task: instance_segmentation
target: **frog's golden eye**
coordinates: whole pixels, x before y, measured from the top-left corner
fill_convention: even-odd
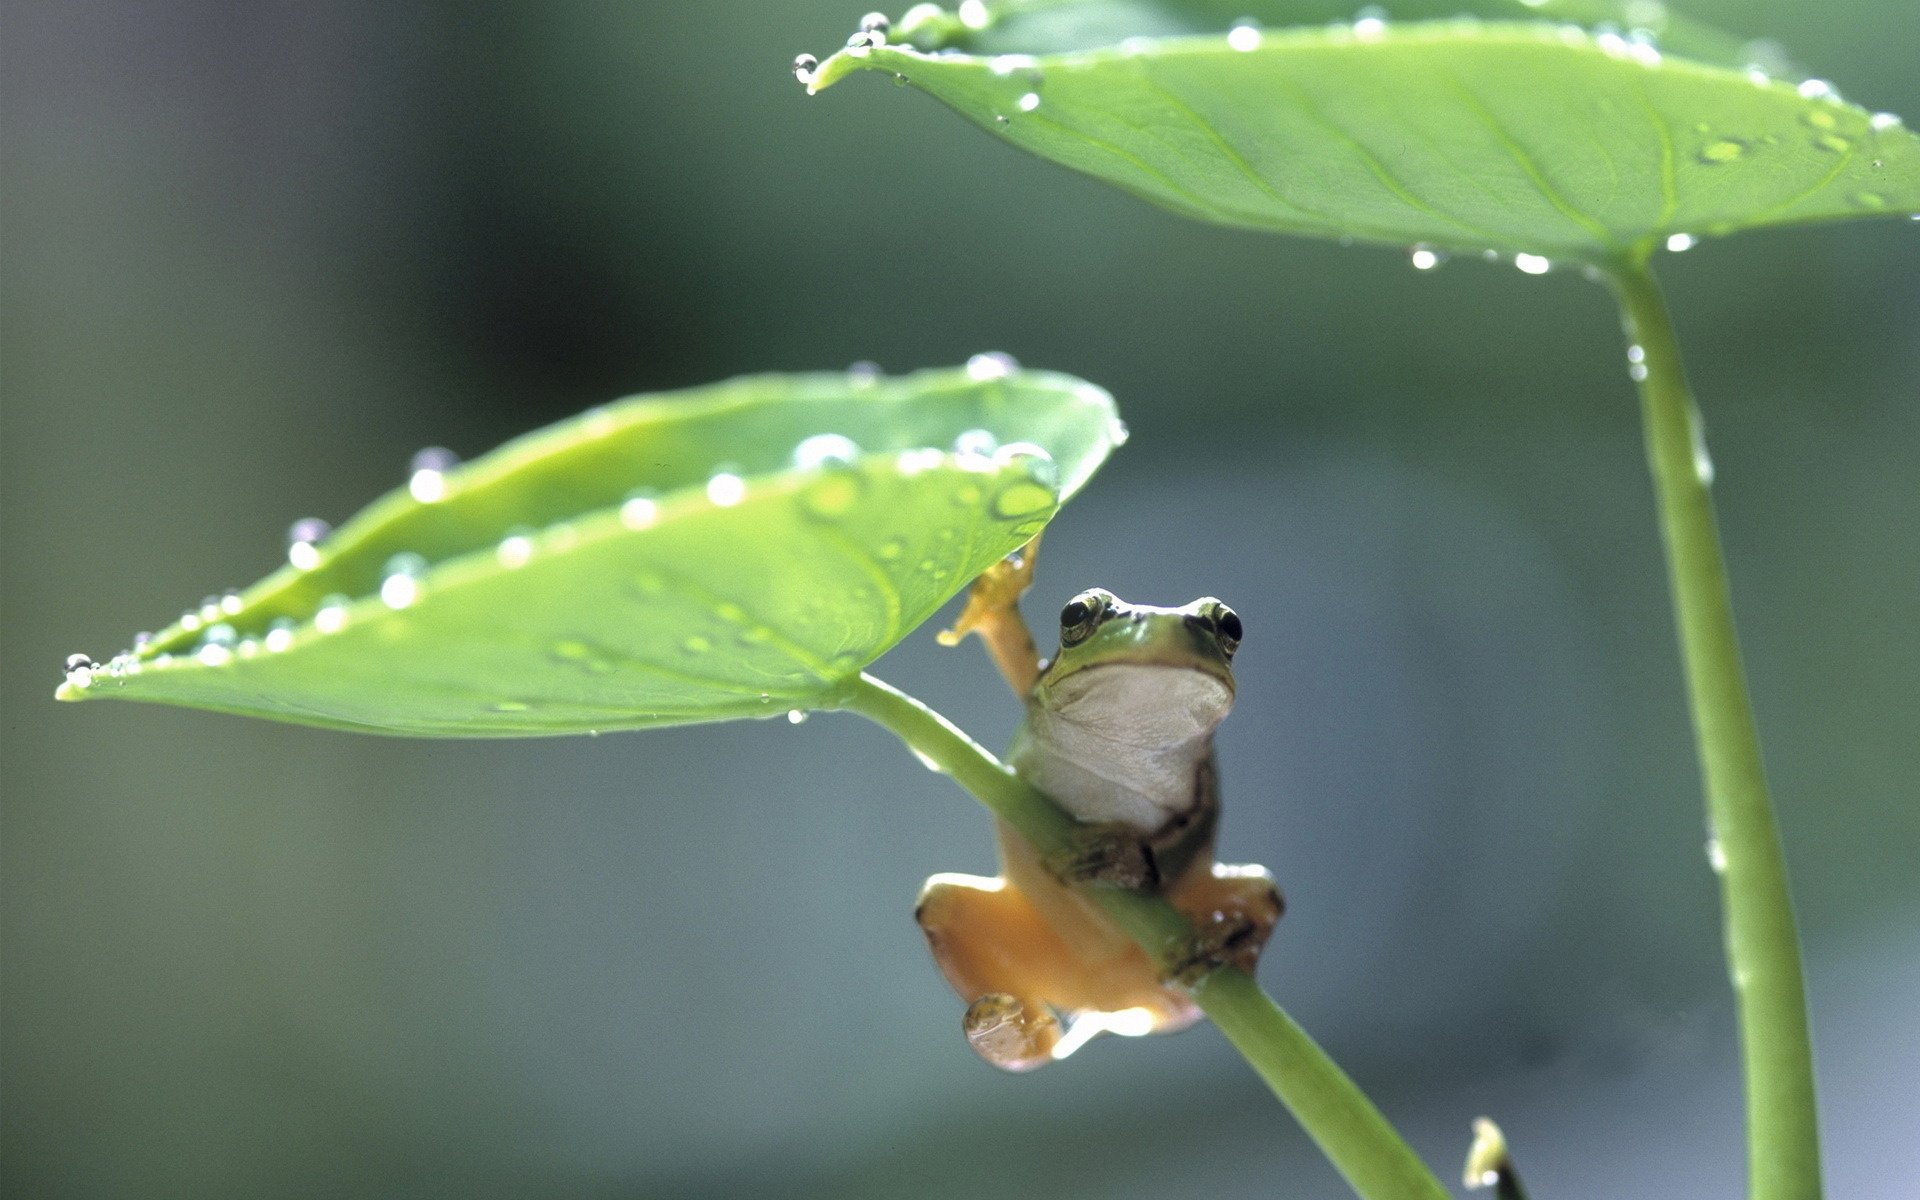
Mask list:
[[[1063,646],[1072,646],[1084,641],[1110,612],[1110,595],[1102,590],[1094,589],[1080,594],[1071,600],[1061,611],[1061,641]]]
[[[1235,612],[1225,604],[1216,601],[1210,609],[1208,614],[1217,633],[1221,648],[1227,656],[1231,657],[1242,640],[1244,631],[1241,620]]]

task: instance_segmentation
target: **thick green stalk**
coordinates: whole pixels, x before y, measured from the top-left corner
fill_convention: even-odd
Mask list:
[[[1658,286],[1641,256],[1610,268],[1609,277],[1622,306],[1632,372],[1639,385],[1648,458],[1654,479],[1711,831],[1710,858],[1720,878],[1726,954],[1736,999],[1744,1065],[1750,1196],[1755,1200],[1818,1200],[1821,1189],[1814,1078],[1801,958],[1783,856],[1764,776],[1761,749],[1740,658],[1725,569],[1710,495],[1711,467],[1673,328]]]
[[[1191,995],[1287,1107],[1355,1191],[1366,1200],[1444,1200],[1448,1193],[1361,1091],[1244,971],[1222,966],[1190,985]],[[951,777],[1030,841],[1045,856],[1068,849],[1076,823],[1047,797],[1030,786],[950,722],[919,701],[864,673],[838,696],[838,707],[866,716],[894,733],[918,754]],[[1163,965],[1178,958],[1196,935],[1184,917],[1158,896],[1090,886],[1085,890],[1112,920]]]

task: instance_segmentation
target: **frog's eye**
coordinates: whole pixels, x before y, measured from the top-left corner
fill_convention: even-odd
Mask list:
[[[1109,613],[1110,597],[1103,591],[1096,589],[1082,593],[1071,600],[1061,611],[1061,640],[1063,646],[1072,646],[1086,639]]]
[[[1225,654],[1231,657],[1243,638],[1243,626],[1241,620],[1233,610],[1223,603],[1216,602],[1209,611],[1209,615],[1217,632],[1221,647]]]

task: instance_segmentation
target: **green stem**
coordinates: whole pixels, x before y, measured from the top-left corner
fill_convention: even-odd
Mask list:
[[[1364,1200],[1443,1200],[1449,1194],[1354,1083],[1244,971],[1221,966],[1189,985],[1193,998],[1260,1075],[1353,1188]],[[1047,856],[1069,848],[1077,823],[1046,796],[1026,783],[950,722],[919,701],[864,673],[837,697],[837,706],[875,720],[960,784]],[[1184,917],[1159,896],[1090,885],[1085,893],[1163,966],[1179,957],[1196,935]]]
[[[1713,844],[1710,854],[1721,883],[1725,948],[1736,999],[1745,1075],[1750,1197],[1754,1200],[1817,1200],[1821,1193],[1815,1090],[1803,975],[1785,864],[1765,780],[1759,739],[1746,688],[1709,486],[1711,469],[1671,321],[1657,284],[1641,256],[1610,268],[1609,278],[1622,306],[1634,377],[1638,379],[1648,457],[1654,478]]]

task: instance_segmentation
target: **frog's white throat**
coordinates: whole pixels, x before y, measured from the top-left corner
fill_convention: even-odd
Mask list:
[[[1009,756],[1020,773],[1082,821],[1122,821],[1151,833],[1200,802],[1201,767],[1212,754],[1212,735],[1231,707],[1234,692],[1227,680],[1200,669],[1114,662],[1086,667],[1056,681],[1043,681],[1044,696],[1036,696]]]

